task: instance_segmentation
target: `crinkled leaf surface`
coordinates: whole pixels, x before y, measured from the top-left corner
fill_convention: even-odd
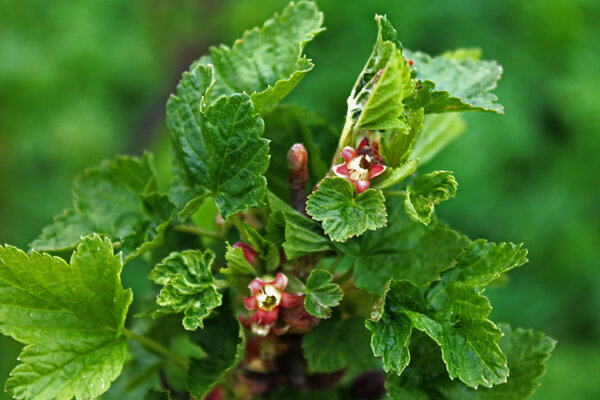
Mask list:
[[[204,326],[203,321],[210,313],[214,309],[222,304],[222,296],[218,291],[215,285],[215,280],[211,271],[211,266],[214,260],[214,255],[211,250],[207,250],[203,253],[197,249],[173,253],[166,258],[151,271],[149,279],[163,287],[155,300],[158,306],[156,316],[173,313],[184,313],[183,326],[188,330],[195,330]]]
[[[318,223],[299,213],[272,193],[268,191],[267,195],[268,203],[270,213],[267,225],[268,238],[277,244],[282,246],[288,259],[292,260],[304,255],[322,251],[333,250],[330,242],[323,234],[322,230]]]
[[[391,277],[400,280],[408,280],[419,286],[426,286],[440,277],[440,272],[449,269],[454,265],[455,261],[469,244],[469,240],[461,234],[450,229],[440,222],[433,222],[429,227],[413,223],[405,213],[402,202],[397,198],[389,198],[387,208],[389,213],[388,226],[373,232],[367,232],[362,237],[350,240],[346,243],[336,245],[343,253],[354,258],[354,274],[355,284],[358,288],[377,294],[381,294],[385,285]]]
[[[306,309],[310,314],[319,318],[329,318],[331,315],[331,308],[338,305],[343,296],[343,292],[339,286],[332,282],[333,278],[332,274],[326,270],[316,269],[311,271],[306,283],[304,304]]]
[[[324,231],[334,241],[342,242],[353,236],[361,235],[367,230],[374,230],[386,226],[387,216],[384,202],[385,200],[381,190],[369,189],[357,195],[352,184],[343,178],[335,177],[328,177],[321,182],[318,189],[308,198],[306,210],[315,220],[322,221]]]
[[[305,335],[302,344],[309,368],[313,372],[334,372],[348,366],[353,370],[366,370],[373,367],[373,358],[369,348],[369,335],[364,326],[364,320],[360,317],[352,317],[344,320],[335,318],[322,322],[315,328]]]
[[[47,399],[68,400],[72,398],[95,398],[104,393],[120,373],[127,356],[127,341],[122,334],[127,311],[132,299],[132,291],[123,289],[120,279],[122,264],[121,255],[114,255],[111,242],[96,235],[82,239],[71,259],[70,265],[60,258],[32,251],[31,256],[12,246],[0,247],[0,331],[27,345],[19,357],[21,362],[13,371],[5,389],[17,399]]]
[[[435,171],[428,174],[423,175],[417,178],[412,187],[407,187],[407,194],[404,204],[405,209],[409,217],[415,222],[419,222],[426,225],[430,223],[436,205],[455,196],[458,184],[451,171]]]
[[[457,377],[467,385],[476,388],[480,385],[489,387],[506,381],[508,374],[506,359],[498,344],[502,333],[487,317],[491,311],[490,303],[476,289],[463,287],[459,290],[449,293],[445,302],[432,302],[433,310],[426,309],[418,288],[407,281],[400,282],[392,281],[384,298],[380,299],[378,306],[382,309],[366,324],[373,333],[372,344],[375,355],[383,355],[384,365],[387,369],[400,373],[409,362],[408,341],[413,327],[427,334],[441,347],[442,354],[449,376],[453,379]]]
[[[306,73],[313,68],[313,63],[302,54],[305,44],[321,31],[323,16],[314,2],[303,1],[296,3],[290,3],[280,15],[276,15],[262,26],[248,31],[230,47],[223,45],[211,48],[210,56],[204,57],[199,62],[206,65],[211,64],[215,67],[215,84],[213,91],[215,96],[244,92],[250,94],[257,110],[262,113],[276,105],[293,89]]]
[[[441,393],[449,400],[525,400],[540,386],[538,380],[544,373],[546,369],[546,362],[555,346],[556,342],[543,334],[529,330],[519,329],[513,330],[507,325],[501,325],[504,336],[500,341],[500,346],[507,357],[510,370],[510,375],[507,382],[490,388],[482,388],[474,390],[458,383],[448,381],[441,383],[437,386]]]
[[[374,356],[382,357],[383,368],[386,372],[393,371],[399,375],[410,362],[409,344],[413,326],[412,318],[399,311],[406,310],[414,310],[423,311],[425,307],[423,298],[418,288],[407,281],[390,280],[386,286],[383,295],[374,306],[371,317],[365,324],[372,334],[371,341],[371,346]]]
[[[206,354],[204,358],[192,358],[187,375],[187,388],[194,397],[202,400],[220,381],[224,377],[237,366],[244,356],[245,350],[245,339],[243,329],[236,317],[232,315],[232,310],[226,308],[207,321],[204,329],[193,334],[192,341],[200,346]]]
[[[177,90],[177,96],[172,96],[167,105],[167,121],[172,133],[172,143],[175,154],[174,170],[179,176],[174,183],[183,184],[185,189],[178,189],[178,193],[186,193],[180,201],[180,205],[194,200],[194,196],[202,196],[207,190],[213,193],[217,204],[224,218],[250,207],[262,207],[266,188],[266,180],[263,175],[268,168],[269,156],[268,140],[261,138],[264,128],[263,121],[254,110],[250,97],[245,94],[234,94],[229,97],[221,97],[212,104],[208,102],[212,77],[212,67],[199,66],[184,74]]]
[[[382,136],[380,143],[380,153],[384,159],[387,167],[396,168],[402,164],[406,164],[410,159],[413,146],[423,126],[424,114],[423,108],[416,110],[408,110],[406,114],[408,131],[396,132],[388,138]]]
[[[118,156],[111,162],[105,161],[98,166],[87,170],[75,180],[73,191],[74,207],[55,218],[54,224],[45,228],[40,237],[30,245],[34,250],[49,251],[73,249],[82,237],[94,233],[106,235],[114,242],[119,242],[126,261],[161,244],[166,230],[174,215],[174,207],[167,197],[158,193],[150,156],[146,154],[141,158]]]
[[[448,55],[444,55],[433,57],[421,52],[407,52],[406,57],[414,60],[416,71],[416,78],[422,82],[421,87],[409,102],[411,108],[419,108],[424,107],[426,113],[437,113],[453,111],[488,111],[503,114],[503,106],[497,102],[497,97],[490,92],[495,89],[502,74],[502,68],[496,61],[476,60],[470,57],[455,59]]]

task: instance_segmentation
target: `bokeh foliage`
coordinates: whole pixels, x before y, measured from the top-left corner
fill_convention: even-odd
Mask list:
[[[316,65],[289,99],[319,112],[340,129],[346,107],[345,98],[373,45],[375,12],[385,13],[398,29],[405,47],[434,54],[455,47],[482,47],[485,59],[497,59],[506,70],[497,92],[507,116],[467,115],[468,130],[428,165],[434,171],[439,165],[452,170],[459,183],[458,196],[437,208],[443,219],[470,236],[526,243],[531,263],[511,275],[509,285],[499,285],[488,292],[495,307],[493,319],[542,330],[560,341],[535,399],[587,399],[600,397],[594,369],[600,362],[600,277],[598,256],[600,245],[600,193],[597,174],[600,149],[600,41],[600,3],[594,0],[496,0],[488,1],[464,0],[350,1],[318,0],[328,29],[305,49]],[[288,2],[279,0],[235,0],[180,0],[176,2],[97,0],[87,2],[26,0],[0,2],[0,241],[23,247],[35,237],[54,215],[70,205],[71,180],[79,171],[117,153],[141,153],[146,147],[156,152],[162,183],[169,178],[164,106],[182,71],[213,43],[230,43],[246,29],[259,24]],[[4,381],[18,354],[18,348],[4,336],[0,340],[0,380]]]

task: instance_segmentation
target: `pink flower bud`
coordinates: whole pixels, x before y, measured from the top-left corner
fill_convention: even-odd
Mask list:
[[[241,242],[238,242],[233,245],[233,249],[240,248],[242,248],[243,252],[246,259],[251,265],[255,265],[254,264],[257,254],[253,247],[248,245]]]

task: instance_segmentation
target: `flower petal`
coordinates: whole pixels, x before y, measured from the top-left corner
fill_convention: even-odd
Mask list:
[[[283,292],[288,284],[288,280],[287,276],[282,273],[278,273],[275,279],[272,283],[275,288]]]
[[[363,147],[368,146],[369,146],[369,139],[366,137],[364,137],[361,141],[357,149],[357,150],[361,150]]]
[[[357,156],[357,153],[355,149],[349,146],[345,146],[347,147],[344,147],[341,153],[341,156],[345,159],[346,163],[350,162],[350,160],[351,160]]]
[[[349,172],[345,163],[343,164],[341,164],[334,166],[333,170],[336,175],[343,178],[349,178]]]
[[[258,291],[263,288],[263,287],[266,283],[259,278],[255,278],[248,286],[252,292],[252,294],[254,294]]]
[[[386,167],[387,166],[375,164],[377,165],[372,165],[370,169],[370,174],[369,178],[371,179],[380,175],[386,170]]]
[[[356,183],[357,193],[359,194],[368,189],[370,185],[370,181],[366,180],[359,180],[354,183]]]
[[[257,309],[255,314],[256,318],[256,322],[261,325],[273,325],[277,321],[278,315],[278,307],[276,307],[271,311],[264,311],[260,309]]]
[[[257,305],[255,296],[251,296],[253,297],[244,298],[244,302],[245,308],[249,310],[255,310]]]
[[[284,292],[283,291],[281,301],[279,305],[282,307],[287,308],[293,307],[298,304],[299,304],[303,296],[299,295],[292,295],[288,293]]]

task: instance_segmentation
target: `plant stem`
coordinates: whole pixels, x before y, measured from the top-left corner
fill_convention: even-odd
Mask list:
[[[344,125],[338,144],[338,147],[333,157],[331,167],[330,169],[334,167],[342,149],[345,147],[350,140],[352,135],[354,126],[354,122],[351,116],[349,111]]]
[[[244,225],[242,221],[238,216],[239,215],[233,215],[229,217],[229,219],[234,226],[238,231],[241,237],[242,241],[247,242],[249,242],[248,238],[246,234],[246,230]]]
[[[384,196],[401,197],[406,197],[407,193],[406,191],[390,191],[384,190],[383,192]]]
[[[225,237],[221,233],[201,228],[192,225],[182,224],[174,227],[175,230],[182,232],[210,238],[218,240],[225,240]]]
[[[188,366],[188,360],[180,356],[169,349],[158,343],[146,337],[137,334],[126,329],[123,332],[124,336],[130,340],[134,340],[138,342],[143,346],[159,354],[178,366],[185,370]]]

